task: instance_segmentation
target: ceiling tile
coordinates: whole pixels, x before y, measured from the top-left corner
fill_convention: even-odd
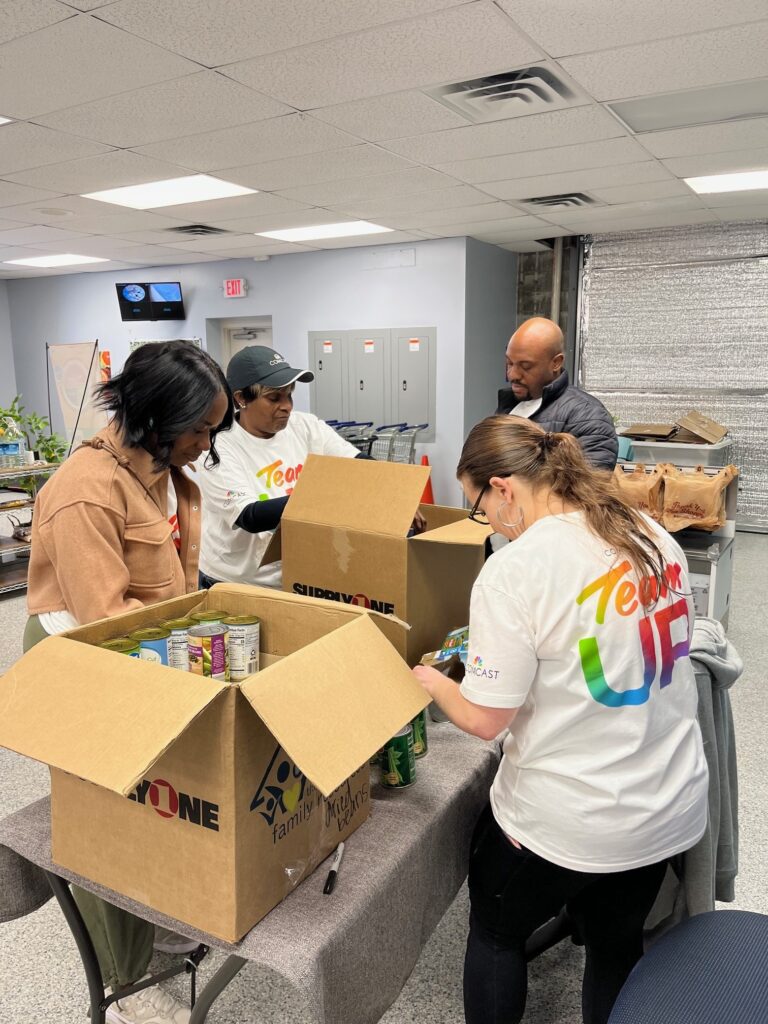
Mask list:
[[[190,134],[241,125],[290,112],[290,108],[212,71],[204,71],[168,82],[159,83],[39,117],[38,121],[50,127],[121,148],[135,147]]]
[[[369,98],[312,110],[312,116],[345,131],[370,141],[378,141],[466,126],[468,122],[460,115],[418,91],[411,91]]]
[[[484,0],[428,16],[229,66],[223,70],[232,78],[301,109],[309,109],[406,89],[505,71],[541,57],[541,52],[529,42],[495,6]]]
[[[479,183],[596,167],[605,167],[642,160],[647,154],[632,138],[619,138],[611,140],[537,150],[512,155],[482,158],[439,164],[437,168],[458,179],[471,183]]]
[[[59,193],[53,191],[33,188],[5,181],[0,181],[0,208],[10,207],[31,202],[43,205],[50,204],[50,201],[58,197]]]
[[[16,221],[6,219],[2,219],[0,222],[0,233],[7,230],[11,230],[23,228],[25,225]],[[0,244],[8,244],[1,242],[0,240]]]
[[[750,220],[759,220],[763,221],[768,220],[768,200],[762,203],[758,203],[753,206],[729,206],[712,208],[710,212],[717,214],[723,222]]]
[[[497,0],[499,6],[515,20],[517,24],[551,55],[556,56],[601,50],[690,33],[693,21],[697,32],[765,18],[765,0],[730,0],[726,5],[719,0],[696,0],[694,12],[688,0],[645,0],[641,3],[617,4],[615,0],[548,0],[547,4],[536,0]]]
[[[427,191],[433,189],[450,187],[454,180],[430,168],[414,167],[407,170],[399,171],[393,173],[312,185],[281,191],[278,195],[316,205],[326,206],[370,200],[378,200]]]
[[[439,227],[444,224],[475,223],[490,222],[522,216],[522,212],[502,202],[492,202],[485,204],[404,214],[381,218],[387,225],[403,229]]]
[[[251,236],[252,246],[237,247],[230,250],[217,250],[216,255],[223,259],[242,259],[271,256],[310,251],[309,247],[292,243],[273,241],[269,244],[259,244],[269,242],[269,240]]]
[[[606,203],[612,204],[625,203],[687,195],[691,195],[691,190],[683,183],[674,179],[662,181],[605,187],[593,187],[588,190],[591,195]]]
[[[126,246],[126,248],[120,250],[120,258],[127,261],[132,261],[141,260],[149,258],[174,258],[185,255],[177,250],[163,245],[134,244],[118,239],[117,244]]]
[[[459,235],[470,235],[477,238],[483,237],[495,240],[506,235],[520,234],[530,229],[547,230],[551,225],[537,217],[520,215],[506,219],[489,223],[485,221],[456,222],[452,224],[435,227],[433,232],[437,235],[447,237]]]
[[[409,233],[396,231],[383,235],[370,235],[339,239],[313,240],[312,245],[318,249],[340,249],[369,246],[378,248],[384,245],[391,245],[421,240]]]
[[[157,208],[156,213],[169,212],[175,219],[195,223],[209,223],[214,220],[224,220],[265,215],[276,213],[298,212],[306,208],[305,204],[293,201],[265,192],[258,192],[253,194],[197,203],[184,204],[170,208]]]
[[[64,230],[42,225],[23,226],[15,225],[13,229],[0,231],[0,246],[11,245],[34,245],[40,242],[56,241],[60,240],[66,243],[67,247],[73,245],[75,239],[82,237],[80,233],[68,230]]]
[[[645,228],[656,228],[686,224],[715,223],[720,219],[711,211],[701,210],[691,211],[669,211],[622,218],[602,218],[597,210],[590,217],[561,219],[561,225],[570,228],[573,233],[583,234],[598,231],[639,230]]]
[[[384,144],[384,148],[423,163],[438,164],[447,161],[473,159],[621,137],[627,134],[617,120],[596,104],[513,118],[503,121],[474,125],[408,138],[401,138]]]
[[[222,250],[236,250],[242,248],[253,248],[265,240],[256,238],[253,233],[238,234],[234,233],[214,236],[203,236],[192,240],[175,242],[168,242],[168,247],[182,251],[215,252]]]
[[[688,177],[768,168],[768,148],[762,148],[694,156],[673,158],[662,161],[663,165],[678,177]]]
[[[194,170],[206,171],[309,154],[325,150],[334,150],[357,144],[358,140],[347,134],[302,114],[295,113],[255,123],[177,138],[137,148],[137,152],[158,159],[171,161]]]
[[[332,208],[360,219],[375,220],[377,216],[405,215],[420,211],[443,210],[455,207],[470,207],[493,202],[493,198],[485,193],[465,184],[452,187],[385,199],[378,199],[352,204],[339,204]]]
[[[96,236],[82,237],[77,240],[77,253],[81,255],[120,259],[128,258],[128,254],[134,254],[138,246],[120,239],[115,239]],[[60,251],[62,242],[35,242],[36,248],[50,252]]]
[[[614,100],[760,77],[765,74],[766,54],[768,50],[768,21],[647,43],[561,59],[561,64],[574,79],[599,100]]]
[[[196,65],[158,47],[105,24],[87,15],[77,16],[4,45],[0,67],[0,92],[5,116],[29,119],[44,113],[127,91],[140,82],[146,85],[179,77],[197,70]]]
[[[703,206],[698,197],[689,192],[687,196],[679,196],[653,200],[632,202],[608,207],[582,208],[549,213],[541,212],[540,217],[552,223],[570,223],[571,221],[588,220],[595,218],[604,221],[659,214],[681,210],[702,210]]]
[[[768,147],[768,117],[761,117],[736,121],[654,132],[644,133],[636,136],[638,142],[653,155],[659,158],[684,157],[726,151],[764,147]]]
[[[255,217],[243,218],[210,222],[212,226],[243,234],[322,224],[346,222],[353,219],[361,219],[346,216],[338,212],[321,209],[308,208],[303,211],[267,214]]]
[[[53,0],[5,0],[0,1],[0,44],[35,32],[73,16],[75,12],[69,7]]]
[[[309,158],[297,157],[244,166],[230,167],[221,170],[220,176],[235,183],[263,190],[285,190],[294,186],[316,184],[368,175],[381,174],[412,167],[408,162],[392,154],[369,145],[362,145],[342,150],[321,152]]]
[[[103,155],[45,166],[5,175],[9,180],[34,186],[53,189],[68,193],[86,193],[116,187],[184,176],[184,170],[172,164],[164,163],[127,150],[110,152]]]
[[[136,35],[156,42],[174,52],[181,53],[209,67],[283,50],[397,20],[410,18],[454,5],[462,0],[335,0],[307,4],[304,0],[164,0],[160,5],[154,0],[124,0],[100,14],[105,20]]]
[[[608,187],[666,180],[672,180],[671,173],[654,160],[639,163],[624,164],[613,167],[602,167],[515,179],[483,184],[482,188],[484,192],[502,199],[520,199],[538,196],[563,194],[567,192],[586,190],[602,186]]]
[[[134,259],[134,254],[129,260],[127,252],[123,258],[124,262],[151,269],[156,266],[170,266],[192,264],[206,262],[219,261],[220,257],[216,255],[197,253],[187,253],[177,252],[174,256],[165,255],[157,256],[153,254],[147,256],[143,259]]]
[[[115,0],[66,0],[67,5],[82,12],[89,12],[115,3]]]
[[[136,211],[87,199],[77,195],[56,196],[56,192],[51,194],[57,198],[42,202],[34,200],[13,207],[14,218],[24,222],[57,226],[68,226],[72,218],[104,215],[108,217],[116,215],[127,217],[137,215],[142,218],[148,216],[141,211]],[[41,190],[29,189],[33,193]],[[10,186],[21,188],[22,186]]]
[[[110,151],[107,146],[77,138],[38,125],[18,122],[0,127],[0,175],[48,164],[57,163],[67,160],[99,155]]]

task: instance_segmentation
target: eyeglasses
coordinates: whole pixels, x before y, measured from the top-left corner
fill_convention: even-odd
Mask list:
[[[480,492],[473,506],[468,515],[468,519],[481,525],[489,525],[489,521],[485,512],[479,510],[479,506],[489,486],[487,483]]]

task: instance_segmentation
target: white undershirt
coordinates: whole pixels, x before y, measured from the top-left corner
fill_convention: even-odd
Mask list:
[[[542,397],[519,402],[508,414],[525,418],[529,418],[536,413],[541,406],[542,402]]]

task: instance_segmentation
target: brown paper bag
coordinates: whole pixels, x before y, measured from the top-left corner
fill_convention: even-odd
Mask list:
[[[690,527],[711,532],[723,526],[726,518],[725,503],[725,492],[729,482],[738,476],[738,469],[732,465],[726,466],[713,476],[706,475],[702,466],[698,466],[694,472],[685,472],[671,465],[665,467],[662,524],[671,533]]]
[[[650,472],[646,472],[646,467],[642,464],[637,464],[632,472],[626,473],[620,465],[615,466],[614,477],[621,496],[628,504],[652,517],[656,522],[661,522],[662,514],[662,493],[666,464],[659,464],[653,467]]]

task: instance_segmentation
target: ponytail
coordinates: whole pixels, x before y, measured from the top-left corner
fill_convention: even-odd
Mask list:
[[[482,420],[470,432],[464,445],[457,469],[457,478],[467,478],[477,490],[487,486],[493,476],[505,477],[516,476],[528,482],[535,491],[544,490],[583,513],[591,532],[630,561],[638,576],[655,579],[658,594],[662,592],[664,563],[662,554],[654,540],[650,527],[639,512],[627,504],[618,491],[611,475],[592,466],[587,460],[577,440],[571,434],[545,432],[535,423],[515,416],[497,415]]]

